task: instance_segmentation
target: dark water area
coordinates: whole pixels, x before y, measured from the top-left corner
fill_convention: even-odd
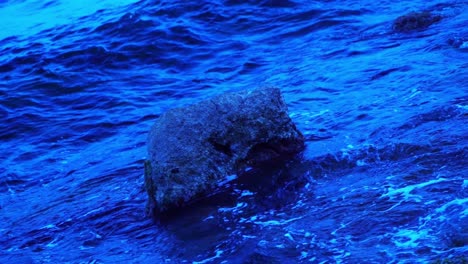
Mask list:
[[[468,10],[468,1],[286,1],[276,0],[254,1],[215,0],[207,1],[103,1],[89,3],[57,1],[0,1],[0,127],[0,263],[435,263],[448,260],[466,264],[468,253]],[[291,117],[307,138],[307,149],[296,159],[272,175],[249,175],[261,179],[254,183],[240,180],[229,185],[226,190],[186,210],[172,220],[157,224],[145,215],[146,194],[143,185],[143,164],[146,157],[146,136],[156,118],[168,109],[184,106],[221,93],[263,86],[275,86],[280,88],[288,105]],[[428,11],[443,18],[425,29],[399,33],[392,29],[394,19],[412,11]]]

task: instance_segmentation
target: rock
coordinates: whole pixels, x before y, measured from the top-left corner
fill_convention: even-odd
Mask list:
[[[224,182],[230,179],[233,175],[240,174],[249,167],[258,168],[272,162],[284,161],[293,156],[304,149],[304,137],[288,116],[287,107],[278,88],[263,88],[225,94],[187,107],[170,110],[160,116],[150,131],[148,139],[148,151],[149,157],[145,164],[145,187],[149,197],[148,206],[148,211],[150,215],[156,216],[170,209],[181,207],[197,198],[202,197],[217,189]]]
[[[395,21],[393,25],[393,30],[400,32],[407,32],[417,30],[421,30],[426,28],[435,23],[440,21],[443,18],[439,15],[435,15],[427,11],[421,12],[412,12],[406,15],[398,17]]]

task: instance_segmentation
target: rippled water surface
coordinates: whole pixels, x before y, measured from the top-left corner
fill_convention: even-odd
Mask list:
[[[62,1],[9,0],[0,2],[0,137],[0,263],[395,263],[424,263],[450,260],[466,264],[468,252],[468,104],[468,1],[462,1],[324,1],[262,0],[256,1],[215,0],[207,1]],[[170,221],[155,223],[145,216],[146,195],[143,186],[143,162],[146,157],[146,136],[155,119],[166,110],[190,104],[220,93],[263,86],[280,86],[294,121],[307,138],[307,148],[301,156],[273,175],[277,182],[268,181],[272,175],[253,175],[266,179],[254,183],[242,181],[230,184],[226,191],[190,207]],[[441,16],[442,20],[423,30],[399,33],[392,30],[392,23],[398,17],[413,11],[428,11]]]

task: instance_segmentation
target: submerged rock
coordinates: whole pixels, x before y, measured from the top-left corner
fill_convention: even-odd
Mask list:
[[[145,164],[145,185],[149,198],[148,206],[149,214],[155,216],[165,211],[185,205],[197,198],[208,194],[214,190],[233,175],[242,173],[249,167],[260,167],[271,162],[283,161],[303,150],[304,146],[304,137],[288,116],[287,107],[278,88],[263,88],[226,94],[183,108],[173,109],[160,116],[150,131],[148,141],[148,150],[149,158]]]
[[[427,11],[422,12],[412,12],[406,15],[401,16],[396,19],[393,25],[394,30],[400,32],[407,32],[417,30],[421,30],[426,28],[435,23],[440,21],[443,18],[439,15],[435,15]]]

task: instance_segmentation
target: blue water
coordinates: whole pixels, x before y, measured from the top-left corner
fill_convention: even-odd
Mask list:
[[[411,1],[314,1],[284,0],[245,1],[225,0],[197,1],[63,1],[7,0],[0,4],[0,263],[423,263],[450,260],[467,263],[468,243],[468,1],[447,0]],[[300,160],[293,161],[284,180],[273,186],[240,184],[232,186],[226,200],[216,198],[187,209],[181,216],[165,223],[155,223],[145,216],[146,195],[143,186],[143,162],[146,157],[146,136],[156,118],[166,110],[190,104],[220,93],[262,86],[277,86],[282,90],[292,118],[307,139],[307,147]],[[392,31],[392,21],[408,12],[428,10],[444,18],[425,30],[404,33]]]

